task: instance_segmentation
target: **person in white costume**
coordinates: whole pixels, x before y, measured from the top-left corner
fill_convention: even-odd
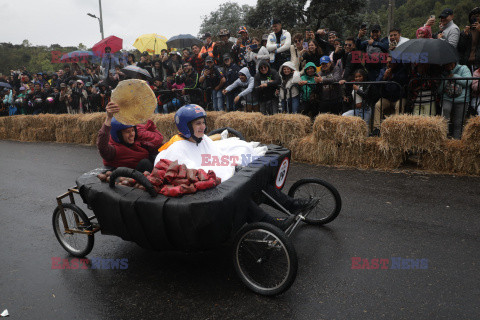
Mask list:
[[[224,182],[232,177],[235,172],[235,165],[245,166],[256,157],[265,155],[267,147],[258,147],[259,143],[242,141],[238,139],[228,139],[220,141],[213,141],[205,135],[207,114],[203,108],[197,105],[192,104],[181,107],[175,114],[175,122],[179,132],[164,145],[160,149],[155,161],[155,165],[162,159],[176,161],[180,164],[184,164],[190,169],[213,170],[217,176]],[[317,204],[317,200],[305,199],[294,199],[277,190],[272,184],[264,189],[274,199],[293,214],[289,218],[282,220],[275,219],[259,207],[260,197],[253,193],[251,198],[244,200],[248,202],[247,217],[247,222],[266,222],[285,230],[290,226],[295,219],[295,215],[311,208]]]

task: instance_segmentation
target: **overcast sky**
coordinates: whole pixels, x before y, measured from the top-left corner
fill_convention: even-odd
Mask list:
[[[0,0],[0,42],[9,42],[13,44],[21,44],[24,39],[28,39],[33,45],[44,45],[59,44],[63,46],[77,46],[80,42],[90,48],[101,39],[98,20],[87,16],[87,12],[99,16],[99,0]],[[201,22],[201,17],[217,10],[222,1],[210,0],[191,1],[183,0],[102,0],[102,8],[105,36],[115,35],[123,39],[123,49],[131,49],[135,40],[140,34],[155,33],[163,35],[169,38],[177,34],[186,33],[197,35]],[[256,5],[256,0],[236,0],[240,5],[247,4],[252,6]]]

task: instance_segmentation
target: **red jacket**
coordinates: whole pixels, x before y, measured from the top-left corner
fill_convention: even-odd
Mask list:
[[[97,142],[97,147],[103,159],[103,165],[115,167],[126,167],[134,169],[142,159],[148,159],[150,152],[156,151],[163,141],[163,137],[151,120],[150,120],[144,125],[137,125],[137,133],[135,141],[133,145],[129,147],[120,143],[115,142],[110,135],[110,127],[104,124],[98,133]]]

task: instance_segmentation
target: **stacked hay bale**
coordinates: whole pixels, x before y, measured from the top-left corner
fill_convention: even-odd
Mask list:
[[[312,125],[311,119],[306,116],[298,114],[277,114],[270,116],[265,116],[262,126],[263,136],[262,142],[267,144],[271,143],[284,146],[289,145],[291,141],[298,138],[307,136],[311,131]]]
[[[238,111],[226,113],[217,117],[214,124],[215,128],[229,127],[241,132],[247,141],[258,141],[263,142],[265,136],[262,129],[265,118],[261,113],[248,113]]]
[[[16,116],[0,117],[0,139],[13,140],[20,140],[20,135],[22,131],[23,127],[22,123],[24,119],[29,116],[21,115]]]
[[[152,120],[161,134],[163,135],[164,139],[165,143],[166,142],[173,136],[178,133],[178,132],[177,128],[175,124],[174,117],[175,113],[171,113],[167,114],[155,114],[152,118]]]
[[[207,133],[217,128],[215,125],[215,123],[217,119],[227,113],[223,111],[209,111],[207,114],[206,124],[207,128]]]
[[[422,154],[420,161],[421,168],[431,171],[443,173],[455,173],[480,175],[480,116],[475,117],[470,119],[465,127],[461,140],[445,140],[438,151],[430,153]]]
[[[75,135],[78,134],[78,130],[76,130],[78,124],[77,119],[78,121],[78,115],[68,114],[61,114],[56,116],[54,120],[56,127],[55,134],[56,138],[56,142],[61,143],[75,143]]]
[[[53,142],[56,140],[55,133],[55,115],[47,114],[39,114],[41,115],[29,116],[24,116],[21,120],[17,118],[15,123],[22,128],[20,133],[19,140],[21,141],[40,142],[38,141],[47,142]]]

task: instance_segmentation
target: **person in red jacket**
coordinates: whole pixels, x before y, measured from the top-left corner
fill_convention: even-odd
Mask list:
[[[162,145],[163,137],[151,120],[148,120],[146,124],[133,126],[122,124],[114,118],[114,114],[119,111],[119,106],[113,102],[109,102],[106,107],[106,118],[104,123],[98,134],[97,141],[97,147],[102,158],[105,166],[116,167],[126,167],[135,169],[141,172],[147,171],[151,172],[153,169],[153,162],[156,156],[158,148]]]

